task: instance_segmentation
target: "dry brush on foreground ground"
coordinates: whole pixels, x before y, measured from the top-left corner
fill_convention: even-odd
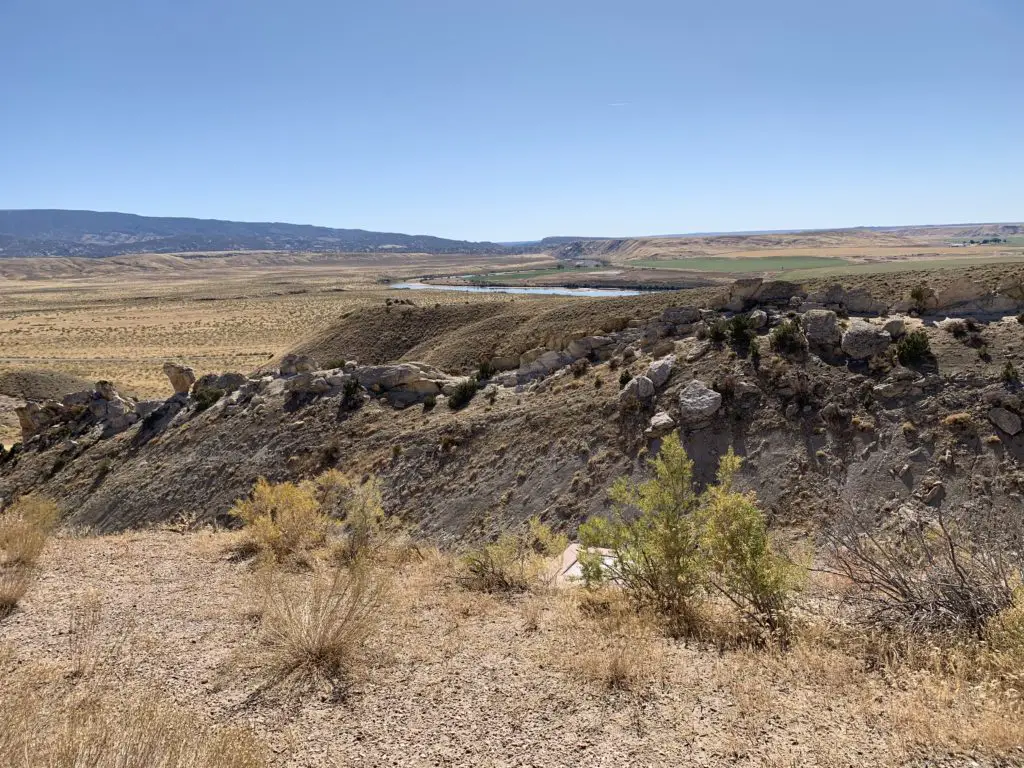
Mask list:
[[[38,560],[37,580],[16,610],[1,623],[0,743],[7,754],[33,755],[24,765],[295,766],[334,765],[803,765],[1010,764],[1020,760],[1024,728],[1016,681],[981,643],[940,646],[943,637],[859,628],[840,600],[851,585],[834,574],[815,573],[794,607],[795,628],[788,644],[745,642],[725,633],[670,640],[657,617],[635,608],[618,589],[558,588],[540,563],[562,543],[537,524],[498,546],[497,567],[524,566],[515,590],[469,578],[481,551],[450,555],[370,522],[368,542],[381,535],[386,545],[362,547],[353,557],[341,545],[361,525],[357,510],[374,507],[373,488],[334,477],[287,488],[284,496],[257,489],[250,503],[263,509],[242,532],[149,530],[104,537],[63,534],[49,542]],[[270,502],[294,504],[297,496],[315,511],[330,510],[325,536],[294,536],[275,551],[248,544],[253,536],[280,543],[272,528],[283,518]],[[723,602],[708,601],[702,608],[707,626],[729,623]],[[306,514],[315,531],[324,522]]]

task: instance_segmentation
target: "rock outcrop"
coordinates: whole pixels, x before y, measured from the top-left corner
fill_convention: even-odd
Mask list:
[[[653,362],[649,365],[646,374],[647,378],[651,380],[655,387],[659,389],[666,383],[671,375],[673,367],[675,363],[675,355],[670,355]]]
[[[311,373],[317,370],[318,366],[315,360],[307,355],[287,354],[281,360],[279,367],[279,371],[282,376],[291,376],[303,373]]]
[[[163,371],[168,377],[175,394],[187,394],[195,382],[196,378],[194,370],[190,367],[169,361],[163,363]]]
[[[1002,431],[1012,436],[1019,434],[1022,430],[1022,420],[1018,415],[1002,407],[996,407],[989,410],[988,415],[989,420]]]
[[[621,407],[634,407],[646,404],[656,395],[656,389],[654,384],[647,376],[636,376],[629,381],[619,394],[619,402]]]
[[[710,422],[722,404],[722,395],[699,380],[693,379],[679,392],[680,424],[688,428],[695,428]]]
[[[854,359],[867,359],[884,353],[891,342],[891,338],[888,332],[879,327],[863,321],[853,321],[842,336],[841,347],[844,353]]]
[[[248,377],[240,373],[227,372],[220,374],[207,374],[199,378],[192,386],[192,394],[195,398],[205,392],[218,392],[222,394],[228,394],[237,390],[249,381]]]
[[[802,317],[802,325],[808,344],[812,351],[823,353],[832,354],[842,342],[842,334],[838,322],[838,317],[834,311],[823,309],[813,309],[805,312]]]
[[[664,436],[672,432],[676,426],[676,422],[669,414],[664,411],[658,411],[650,420],[648,426],[644,432],[644,436],[650,439],[656,439]]]

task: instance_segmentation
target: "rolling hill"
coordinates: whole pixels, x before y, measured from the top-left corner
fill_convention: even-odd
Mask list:
[[[31,256],[64,256],[101,257],[135,253],[171,253],[217,251],[270,250],[328,252],[488,253],[507,253],[511,249],[495,243],[453,240],[423,235],[413,235],[280,223],[227,221],[223,220],[140,216],[126,213],[37,209],[33,210],[0,210],[0,257]]]

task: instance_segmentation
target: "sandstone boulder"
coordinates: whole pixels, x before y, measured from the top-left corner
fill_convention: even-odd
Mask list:
[[[371,391],[386,391],[402,387],[409,387],[423,381],[433,382],[438,385],[434,388],[439,390],[441,383],[447,382],[450,377],[432,366],[421,363],[411,362],[376,366],[369,366],[355,370],[354,375],[361,385]]]
[[[645,376],[642,375],[632,378],[621,391],[619,395],[619,399],[620,405],[627,406],[632,406],[644,404],[653,398],[656,392],[656,389],[653,382]]]
[[[205,391],[217,390],[224,394],[236,391],[248,382],[248,378],[244,374],[233,372],[227,372],[219,374],[207,374],[201,377],[194,383],[191,391],[194,397]]]
[[[774,280],[761,283],[750,298],[758,304],[771,304],[779,306],[789,305],[792,298],[804,298],[807,294],[802,285],[790,281]]]
[[[141,401],[135,404],[135,411],[139,418],[144,419],[153,413],[163,405],[163,401],[154,401]]]
[[[854,321],[842,336],[841,347],[844,353],[854,359],[866,359],[884,353],[891,342],[890,334],[881,328],[862,321]]]
[[[677,328],[680,326],[689,326],[701,319],[699,309],[691,307],[667,307],[662,312],[660,318],[661,322]]]
[[[750,304],[755,303],[754,297],[764,282],[762,278],[740,278],[733,282],[725,299],[723,308],[737,312],[742,311]]]
[[[1002,431],[1012,436],[1019,434],[1022,429],[1022,422],[1020,417],[1016,414],[1002,407],[997,407],[989,410],[988,415],[989,420]]]
[[[573,357],[566,352],[561,352],[554,350],[545,350],[538,356],[534,358],[529,362],[520,366],[519,372],[522,377],[535,377],[546,376],[563,367],[573,362]]]
[[[838,317],[834,311],[823,309],[812,309],[804,313],[802,317],[802,325],[808,344],[812,350],[831,352],[842,342],[842,334],[838,322]]]
[[[1018,302],[1024,301],[1024,279],[1018,276],[1011,276],[1002,279],[997,288],[997,293],[1011,300]]]
[[[174,394],[184,394],[188,393],[195,382],[196,378],[194,370],[190,367],[168,361],[163,364],[163,372],[167,375],[174,390]]]
[[[649,365],[646,373],[646,377],[651,380],[656,388],[662,387],[670,377],[675,361],[674,355],[669,355],[653,362]]]
[[[112,401],[119,397],[117,390],[112,382],[106,380],[102,380],[95,383],[94,392],[101,398],[105,400]]]
[[[285,391],[303,394],[324,394],[330,391],[332,387],[325,376],[310,372],[303,372],[287,380],[284,385]]]
[[[46,429],[55,419],[55,415],[52,409],[47,409],[34,402],[30,401],[15,408],[24,441],[27,440]]]
[[[663,411],[659,411],[650,419],[648,427],[644,430],[644,436],[651,439],[660,438],[669,433],[675,428],[676,424],[675,420],[667,413]]]
[[[889,333],[892,339],[898,339],[906,333],[906,319],[902,317],[898,316],[887,319],[882,326],[883,330]]]
[[[985,286],[980,283],[967,279],[959,279],[939,291],[936,297],[935,309],[949,309],[953,307],[982,299],[988,292]]]
[[[888,308],[887,303],[872,296],[867,290],[858,288],[845,291],[841,301],[842,306],[846,311],[858,314],[880,314],[886,312]]]
[[[688,427],[695,427],[710,421],[718,410],[722,403],[722,395],[709,387],[703,382],[694,378],[679,392],[680,423]]]
[[[588,336],[571,341],[567,347],[566,352],[574,358],[578,359],[588,357],[600,349],[610,346],[614,342],[611,338],[604,336]]]
[[[65,408],[69,408],[81,406],[86,406],[90,403],[94,396],[94,391],[87,390],[67,394],[62,398],[61,403]]]
[[[749,315],[749,320],[753,329],[760,330],[764,328],[768,325],[768,314],[763,310],[758,309],[752,311]]]
[[[279,371],[282,376],[291,376],[303,373],[311,373],[318,369],[316,361],[311,357],[306,355],[288,354],[282,358],[279,368]]]

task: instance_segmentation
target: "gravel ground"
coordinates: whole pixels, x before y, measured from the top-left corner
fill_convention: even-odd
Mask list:
[[[432,557],[405,567],[382,614],[383,631],[349,693],[341,700],[315,695],[250,698],[256,623],[248,610],[253,592],[252,570],[223,554],[232,534],[149,531],[106,537],[63,537],[52,542],[41,560],[39,578],[18,611],[0,624],[0,646],[9,646],[16,661],[69,667],[86,656],[122,690],[161,691],[202,719],[251,725],[269,748],[274,766],[419,766],[936,765],[1019,764],[1023,721],[972,690],[959,690],[927,676],[888,677],[863,671],[862,662],[834,651],[805,647],[784,654],[704,649],[666,641],[643,630],[619,635],[582,616],[576,594],[548,593],[508,600],[467,592],[454,582],[448,561]],[[624,649],[639,671],[630,690],[610,690],[595,671],[614,649]],[[82,643],[82,632],[70,633],[72,617],[88,604],[101,607],[94,644]]]

